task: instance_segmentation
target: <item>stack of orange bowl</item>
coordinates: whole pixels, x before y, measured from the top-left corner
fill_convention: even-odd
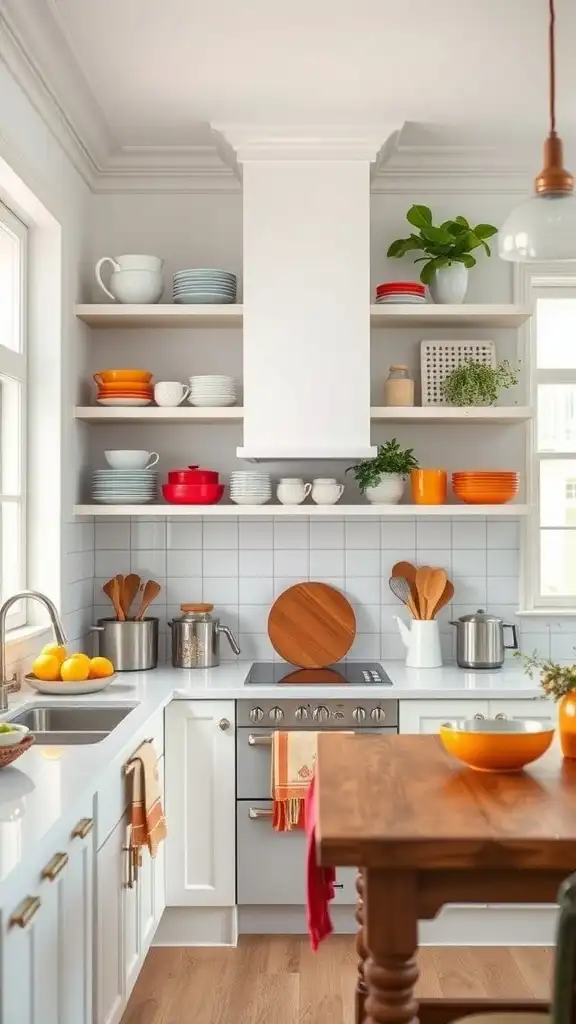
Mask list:
[[[517,496],[519,485],[519,473],[507,471],[461,471],[452,473],[452,484],[454,493],[462,502],[470,504],[501,504],[509,502]]]
[[[108,369],[97,372],[93,376],[98,388],[96,400],[99,404],[107,406],[145,406],[151,404],[153,397],[152,373],[148,371],[139,369]]]

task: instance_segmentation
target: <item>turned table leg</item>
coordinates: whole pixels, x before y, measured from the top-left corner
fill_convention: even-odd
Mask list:
[[[364,979],[366,984],[365,1015],[366,1024],[411,1024],[417,1020],[418,1005],[414,997],[414,988],[419,974],[416,959],[418,944],[417,932],[418,926],[415,877],[407,872],[396,872],[365,868],[363,899],[364,936],[367,954],[364,966]]]
[[[355,918],[359,927],[356,938],[356,950],[358,957],[358,973],[355,998],[355,1024],[363,1024],[365,1017],[365,1009],[366,987],[364,975],[364,967],[368,952],[365,944],[364,931],[364,914],[363,909],[364,877],[362,869],[358,869],[356,880],[357,897]]]

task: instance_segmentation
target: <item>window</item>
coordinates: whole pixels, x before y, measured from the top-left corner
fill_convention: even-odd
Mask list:
[[[531,395],[535,413],[529,470],[531,497],[535,512],[528,530],[524,561],[526,596],[525,607],[537,609],[576,608],[576,266],[562,267],[522,267],[519,272],[524,279],[523,297],[532,302],[534,310],[530,331]]]
[[[26,226],[0,202],[0,588],[2,600],[26,585],[26,477],[25,454],[26,376],[26,281],[27,277]],[[26,609],[15,605],[8,617],[8,628],[25,624]]]

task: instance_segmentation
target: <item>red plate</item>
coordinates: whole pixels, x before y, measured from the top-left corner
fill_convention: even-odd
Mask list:
[[[393,293],[410,293],[422,295],[425,295],[425,286],[416,282],[393,282],[391,283],[382,284],[376,287],[376,295],[385,295]]]

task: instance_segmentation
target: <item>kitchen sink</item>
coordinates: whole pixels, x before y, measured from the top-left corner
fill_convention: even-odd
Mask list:
[[[136,705],[112,706],[72,706],[46,705],[28,707],[9,719],[12,723],[27,726],[35,736],[37,743],[65,745],[98,743],[104,739],[129,715]]]

